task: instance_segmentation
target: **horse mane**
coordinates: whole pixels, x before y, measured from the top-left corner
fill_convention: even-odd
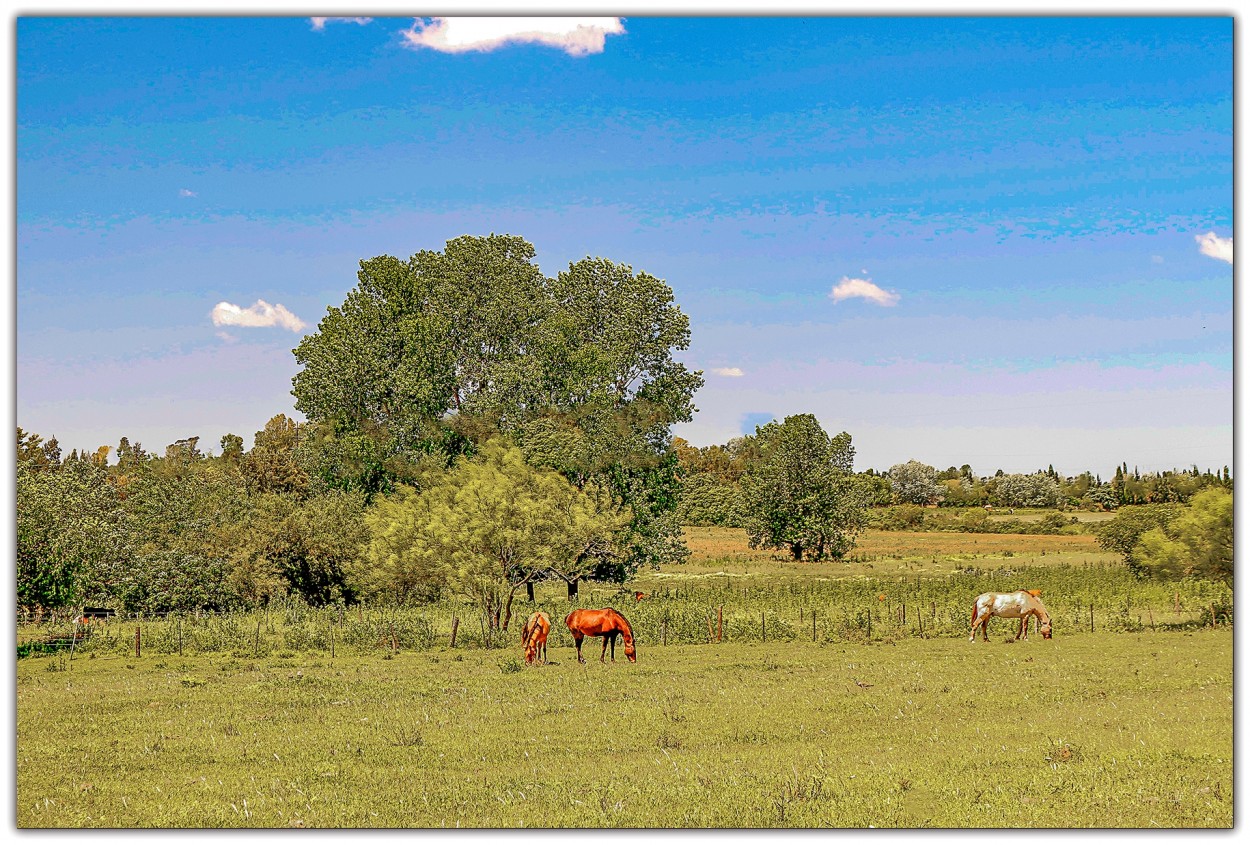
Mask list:
[[[607,608],[619,622],[622,628],[623,634],[633,640],[632,629],[630,624],[623,614],[622,614],[614,608]]]

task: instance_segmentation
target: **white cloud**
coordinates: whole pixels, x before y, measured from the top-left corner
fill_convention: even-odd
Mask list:
[[[310,19],[312,28],[317,31],[324,30],[327,23],[354,23],[362,26],[371,23],[373,19],[369,17],[311,17]]]
[[[739,367],[720,367],[711,369],[711,372],[716,375],[726,377],[741,377],[745,374]]]
[[[228,302],[223,301],[214,306],[211,313],[213,324],[218,326],[267,327],[277,326],[297,332],[303,329],[306,324],[282,305],[271,305],[263,300],[258,300],[254,305],[246,309]]]
[[[1209,232],[1204,235],[1196,235],[1195,240],[1199,243],[1201,254],[1233,264],[1233,243],[1232,238],[1220,238],[1213,232]]]
[[[835,303],[850,298],[863,298],[882,306],[888,307],[896,305],[901,297],[897,293],[884,290],[868,279],[843,277],[841,281],[831,289],[829,296]]]
[[[191,197],[196,197],[197,193],[186,188],[179,189],[179,196],[184,198]]]
[[[541,44],[563,50],[571,56],[583,56],[603,52],[606,36],[625,32],[621,19],[614,17],[437,17],[433,18],[417,18],[411,28],[402,32],[406,45],[414,49],[427,48],[448,53],[494,50],[508,44],[523,43]]]

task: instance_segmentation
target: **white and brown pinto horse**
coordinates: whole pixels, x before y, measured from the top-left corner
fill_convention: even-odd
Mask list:
[[[618,635],[622,638],[625,654],[630,662],[636,662],[636,650],[630,624],[620,613],[610,608],[602,609],[575,609],[566,616],[565,622],[574,639],[579,663],[586,663],[581,653],[582,641],[587,636],[600,636],[604,641],[601,662],[605,662],[604,658],[611,644],[613,663],[616,639]]]
[[[535,660],[541,658],[541,663],[547,663],[546,645],[551,625],[549,617],[545,612],[537,611],[527,619],[522,629],[522,640],[525,650],[525,664],[533,664]]]
[[[1019,590],[1014,592],[1004,593],[989,592],[979,595],[975,601],[972,613],[972,625],[970,642],[975,641],[977,627],[981,628],[983,640],[988,641],[987,627],[990,617],[1018,618],[1020,621],[1016,639],[1027,638],[1027,624],[1030,616],[1036,616],[1039,622],[1038,629],[1045,639],[1051,639],[1051,618],[1040,599],[1041,590]]]

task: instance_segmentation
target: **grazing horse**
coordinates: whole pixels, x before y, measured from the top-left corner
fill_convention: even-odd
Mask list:
[[[604,640],[603,651],[600,658],[602,663],[611,644],[613,663],[614,657],[615,642],[618,635],[622,638],[625,654],[630,662],[636,662],[636,653],[630,624],[620,613],[610,608],[596,610],[584,609],[575,609],[566,616],[565,623],[574,638],[579,663],[586,663],[581,653],[582,641],[587,636],[601,636]]]
[[[543,663],[547,662],[546,644],[551,625],[549,617],[545,612],[537,611],[527,619],[522,629],[522,639],[525,649],[525,662],[532,665],[540,655]]]
[[[979,625],[984,640],[988,641],[987,627],[990,616],[1020,619],[1016,639],[1027,638],[1027,624],[1029,616],[1036,616],[1039,621],[1039,631],[1045,639],[1051,639],[1051,619],[1040,599],[1041,590],[1019,590],[1011,593],[998,593],[992,592],[979,595],[975,601],[972,613],[972,625],[970,642],[975,641],[976,632]]]

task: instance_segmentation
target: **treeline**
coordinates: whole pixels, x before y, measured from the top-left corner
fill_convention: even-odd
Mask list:
[[[976,514],[964,514],[962,519],[925,517],[917,508],[937,506],[944,508],[1054,508],[1058,510],[1112,511],[1125,505],[1187,504],[1196,493],[1209,488],[1232,489],[1232,478],[1227,466],[1220,472],[1192,468],[1142,474],[1124,463],[1107,482],[1089,470],[1074,476],[1062,476],[1052,467],[1029,474],[996,472],[986,476],[977,476],[968,464],[943,470],[912,460],[879,472],[869,469],[858,474],[873,507],[894,506],[892,510],[868,517],[875,528],[913,527],[919,521],[954,530],[1003,530],[1001,523],[989,523]],[[735,438],[723,445],[695,447],[678,437],[673,441],[681,472],[681,501],[678,511],[683,524],[746,527],[749,509],[741,481],[759,461],[758,434]],[[1052,532],[1070,522],[1058,515],[1042,528]]]

